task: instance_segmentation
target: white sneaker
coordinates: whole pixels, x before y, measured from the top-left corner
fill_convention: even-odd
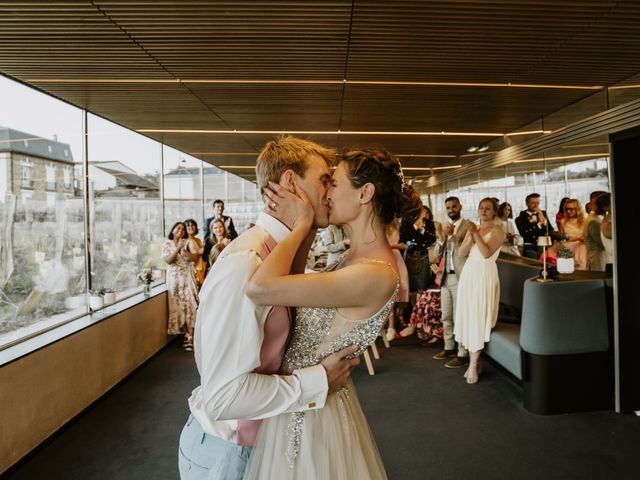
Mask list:
[[[388,328],[386,332],[386,337],[387,341],[391,341],[395,339],[396,331],[394,328]]]

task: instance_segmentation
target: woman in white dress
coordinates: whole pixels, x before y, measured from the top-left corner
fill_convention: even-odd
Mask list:
[[[266,258],[252,278],[245,292],[258,304],[297,306],[295,328],[281,368],[282,373],[317,364],[329,354],[351,345],[357,346],[357,356],[375,339],[395,300],[398,289],[398,273],[395,259],[385,234],[385,227],[408,206],[400,166],[396,158],[384,151],[353,151],[346,154],[335,170],[327,196],[330,223],[342,225],[351,240],[350,250],[324,272],[304,275],[289,275],[295,251],[312,234],[313,210],[304,192],[297,188],[294,195],[276,185],[271,186],[275,192],[266,192],[268,213],[281,219],[295,219],[293,230]],[[302,479],[309,480],[386,479],[386,473],[353,385],[349,385],[328,398],[323,409],[279,415],[263,421],[244,479]]]
[[[491,332],[497,320],[499,304],[500,288],[496,262],[506,235],[501,226],[495,223],[498,209],[498,203],[493,198],[483,198],[478,207],[479,226],[466,219],[468,231],[458,251],[461,256],[469,255],[459,278],[454,329],[455,339],[470,351],[470,364],[464,375],[468,384],[476,384],[481,371],[480,355],[485,343],[489,341]]]

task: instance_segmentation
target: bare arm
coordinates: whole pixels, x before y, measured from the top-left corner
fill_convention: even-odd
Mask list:
[[[307,261],[308,255],[316,235],[316,229],[311,228],[307,237],[301,244],[297,251],[293,261],[291,269],[291,273],[298,274],[304,273],[305,267]]]
[[[604,236],[609,239],[612,239],[613,234],[612,233],[612,221],[611,216],[607,211],[607,213],[604,217],[601,223],[601,231]]]
[[[186,247],[184,250],[183,255],[189,260],[195,262],[202,254],[204,250],[200,243],[199,239],[195,238],[196,239],[188,239]]]
[[[176,261],[177,257],[180,253],[180,251],[184,248],[186,244],[184,239],[180,239],[177,246],[176,250],[172,253],[168,255],[163,256],[163,260],[168,264],[172,264]]]
[[[457,255],[461,257],[465,257],[469,255],[470,250],[474,243],[474,237],[470,230],[468,230],[462,242],[457,251]]]
[[[305,275],[289,275],[296,254],[305,240],[309,238],[309,233],[314,214],[304,192],[298,191],[299,197],[283,190],[277,203],[284,208],[285,197],[287,202],[298,210],[297,223],[289,234],[266,258],[250,280],[245,290],[248,297],[259,304],[324,307],[366,307],[367,311],[362,314],[375,313],[390,297],[395,287],[397,279],[394,271],[386,265],[378,263],[364,263],[356,264],[331,272],[316,273]]]

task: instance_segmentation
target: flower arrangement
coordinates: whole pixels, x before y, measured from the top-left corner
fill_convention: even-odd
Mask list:
[[[137,277],[140,282],[146,285],[150,285],[153,281],[154,279],[153,272],[151,268],[144,268],[138,275]]]
[[[562,247],[558,249],[557,256],[559,258],[574,258],[574,252],[570,249],[566,247]]]

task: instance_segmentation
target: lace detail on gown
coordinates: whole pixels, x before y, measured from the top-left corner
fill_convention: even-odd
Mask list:
[[[284,357],[280,373],[290,374],[295,370],[319,364],[323,359],[335,352],[352,345],[357,346],[357,350],[350,358],[358,357],[376,338],[389,313],[398,293],[399,287],[399,281],[392,295],[382,308],[370,318],[361,320],[351,320],[342,318],[335,308],[315,308],[307,307],[297,308],[295,327],[289,347]],[[300,448],[305,412],[296,412],[290,414],[287,431],[288,440],[286,455],[290,467],[293,467]],[[336,393],[339,403],[343,402],[349,398],[350,392],[349,386],[345,386],[341,391]],[[344,255],[324,271],[331,271],[336,269],[344,263]],[[348,416],[344,413],[345,428],[349,428]],[[368,262],[379,262],[391,266],[387,263],[374,260]],[[343,320],[340,325],[337,320]]]

